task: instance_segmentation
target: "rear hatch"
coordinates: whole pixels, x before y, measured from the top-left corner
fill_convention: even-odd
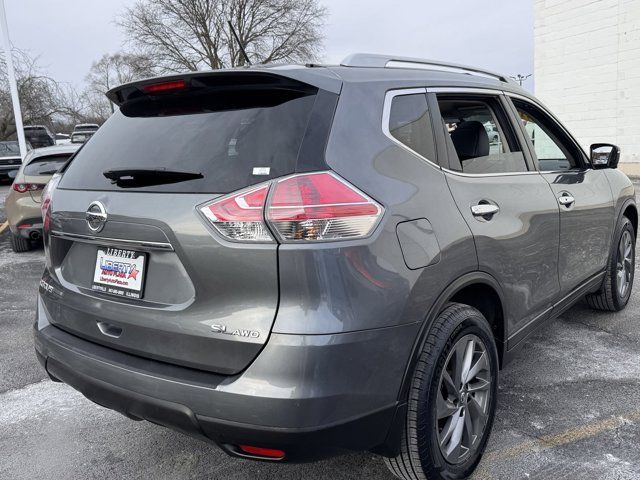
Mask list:
[[[43,299],[53,325],[91,341],[145,357],[225,374],[234,374],[246,368],[267,341],[277,310],[279,301],[277,242],[240,243],[223,238],[200,213],[198,207],[226,194],[277,177],[305,170],[320,169],[337,95],[281,74],[251,71],[243,72],[198,74],[169,80],[131,84],[109,94],[121,108],[101,127],[65,168],[51,203],[51,221],[47,238],[48,274],[61,288],[61,295],[48,295]]]
[[[29,193],[33,201],[41,204],[43,188],[51,178],[67,161],[71,157],[73,152],[66,153],[58,153],[47,155],[34,156],[22,168],[20,181],[26,184],[38,188],[29,188]]]

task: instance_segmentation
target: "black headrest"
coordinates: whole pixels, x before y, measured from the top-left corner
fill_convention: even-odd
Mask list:
[[[480,121],[462,121],[451,134],[451,138],[455,147],[457,153],[460,160],[465,160],[489,155],[490,149],[488,136],[484,126]]]

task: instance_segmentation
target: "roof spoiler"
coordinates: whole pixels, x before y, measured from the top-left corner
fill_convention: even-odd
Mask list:
[[[115,104],[119,106],[126,102],[146,97],[165,95],[211,88],[218,88],[222,90],[242,88],[253,89],[275,88],[300,90],[320,88],[335,93],[340,92],[342,82],[332,74],[325,69],[313,69],[313,73],[308,72],[312,69],[302,67],[292,67],[288,68],[263,68],[235,69],[185,73],[152,78],[131,82],[115,87],[106,93],[107,98]]]

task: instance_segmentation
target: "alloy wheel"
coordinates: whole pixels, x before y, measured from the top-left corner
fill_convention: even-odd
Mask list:
[[[619,298],[624,298],[630,286],[632,278],[634,265],[633,250],[633,245],[631,235],[629,231],[625,230],[622,235],[619,243],[617,263],[617,287]]]
[[[491,368],[489,355],[483,341],[478,336],[472,334],[464,336],[457,341],[449,354],[440,377],[437,396],[436,423],[438,443],[442,454],[447,462],[457,464],[464,462],[477,448],[481,441],[488,419],[488,411],[491,398]]]

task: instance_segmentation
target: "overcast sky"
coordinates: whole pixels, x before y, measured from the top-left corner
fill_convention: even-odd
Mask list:
[[[324,61],[336,63],[350,53],[358,52],[383,53],[443,60],[483,67],[510,75],[533,73],[533,0],[495,0],[491,2],[479,2],[475,0],[450,0],[446,3],[432,0],[318,0],[329,9],[325,32]],[[106,53],[113,53],[123,48],[123,35],[113,21],[125,5],[132,4],[133,0],[5,0],[12,44],[39,57],[39,65],[55,79],[81,86],[92,62]],[[530,89],[533,83],[528,81],[526,85]]]

